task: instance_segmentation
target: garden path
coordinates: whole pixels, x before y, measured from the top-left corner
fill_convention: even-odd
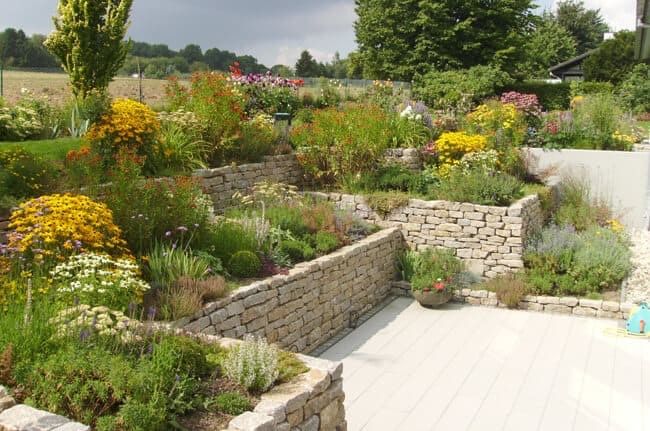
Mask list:
[[[346,416],[350,431],[499,430],[622,430],[650,431],[650,339],[616,338],[605,333],[605,329],[620,326],[622,322],[565,315],[454,305],[437,310],[424,309],[411,299],[400,297],[323,354],[323,358],[343,361]]]
[[[628,279],[624,294],[624,302],[638,303],[644,301],[650,303],[650,231],[640,231],[638,230],[631,233],[630,237],[632,242],[632,260],[635,268]]]

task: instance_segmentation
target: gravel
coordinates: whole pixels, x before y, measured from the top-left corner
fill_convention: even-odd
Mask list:
[[[644,301],[650,303],[650,231],[636,231],[631,234],[632,246],[632,260],[635,268],[627,281],[624,291],[625,301],[628,302],[638,303]]]

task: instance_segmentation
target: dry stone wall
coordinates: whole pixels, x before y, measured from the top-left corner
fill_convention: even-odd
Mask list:
[[[369,207],[364,197],[360,196],[332,193],[312,193],[312,195],[331,201],[339,208],[353,211],[357,216],[384,227],[396,227],[400,229],[409,247],[418,250],[433,246],[452,249],[458,257],[464,260],[471,271],[479,275],[491,278],[503,273],[523,268],[523,247],[531,233],[541,228],[544,222],[544,215],[537,195],[530,195],[507,207],[501,207],[442,201],[426,201],[411,198],[407,206],[396,209],[384,217]]]
[[[416,171],[422,170],[423,162],[420,151],[415,148],[396,148],[394,149],[388,149],[385,153],[384,157],[387,162],[401,165],[411,170]]]
[[[240,192],[244,193],[256,183],[266,181],[279,182],[294,185],[300,184],[302,180],[302,170],[294,154],[268,156],[260,163],[227,166],[218,168],[198,170],[194,172],[193,176],[199,179],[205,191],[212,198],[216,212],[222,212],[231,205],[233,193]]]
[[[289,271],[288,275],[277,275],[240,288],[223,299],[208,305],[195,316],[178,321],[174,325],[190,332],[219,335],[239,339],[248,334],[264,337],[270,342],[292,351],[306,353],[312,351],[340,331],[348,327],[353,320],[383,300],[388,294],[396,274],[395,262],[398,254],[403,247],[403,240],[399,229],[394,228],[381,231],[335,252],[309,262],[301,263]]]

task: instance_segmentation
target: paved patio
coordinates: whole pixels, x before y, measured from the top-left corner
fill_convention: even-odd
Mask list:
[[[590,430],[650,431],[650,342],[646,339],[629,339],[605,334],[604,330],[621,324],[617,321],[481,307],[453,306],[439,310],[426,310],[410,299],[399,298],[323,354],[324,359],[343,360],[347,418],[350,431],[490,430]]]

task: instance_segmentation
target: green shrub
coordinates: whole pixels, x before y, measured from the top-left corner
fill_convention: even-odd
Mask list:
[[[496,292],[498,301],[504,304],[509,308],[518,308],[519,304],[527,293],[528,289],[525,280],[521,276],[513,274],[507,274],[499,276],[484,283],[483,287],[487,290]]]
[[[56,180],[55,168],[52,164],[37,156],[19,147],[3,150],[0,149],[0,195],[9,195],[19,199],[25,198],[36,197],[48,193],[54,188]]]
[[[582,148],[612,150],[629,150],[630,144],[616,139],[614,133],[628,133],[627,126],[622,122],[623,111],[615,97],[611,93],[590,94],[576,104],[573,110],[573,128],[575,135],[574,140],[576,148]]]
[[[570,84],[566,82],[558,83],[549,83],[538,81],[527,81],[509,85],[505,87],[504,91],[515,91],[521,93],[537,95],[540,103],[547,111],[558,110],[565,110],[569,108],[571,99],[571,89]]]
[[[258,247],[255,232],[246,229],[240,224],[232,220],[223,220],[210,227],[206,235],[201,243],[202,248],[213,256],[219,259],[226,264],[236,252],[244,250],[252,252],[256,252]]]
[[[257,392],[261,392],[267,389],[275,382],[279,375],[278,360],[279,362],[279,350],[273,346],[268,344],[264,339],[247,336],[242,344],[233,347],[228,353],[226,358],[223,363],[223,368],[226,375],[230,378],[249,390]]]
[[[553,216],[554,223],[561,226],[566,225],[570,225],[579,231],[583,231],[594,225],[603,226],[612,218],[611,210],[605,202],[593,199],[590,195],[589,185],[585,180],[575,177],[567,177],[563,179],[560,189],[560,198],[559,205]]]
[[[301,208],[293,206],[285,206],[275,206],[267,208],[265,216],[273,226],[289,232],[298,237],[302,236],[310,232],[303,216],[303,212]]]
[[[326,254],[336,249],[340,246],[340,242],[338,237],[336,234],[329,232],[321,231],[312,236],[313,240],[314,247],[317,253],[322,254]]]
[[[422,76],[416,76],[412,93],[417,99],[436,109],[455,110],[462,112],[466,112],[483,99],[496,95],[500,89],[511,84],[512,80],[507,73],[493,66],[476,66],[466,70],[450,71],[441,72],[437,71],[432,71]]]
[[[106,351],[99,348],[85,349],[82,355],[77,349],[69,348],[52,354],[41,363],[36,364],[32,374],[31,385],[31,395],[26,402],[55,413],[64,415],[72,419],[92,426],[102,416],[114,414],[118,411],[120,406],[130,394],[129,382],[135,380],[136,373],[131,363],[120,355],[107,355]]]
[[[631,252],[627,243],[622,240],[620,235],[606,228],[593,227],[580,236],[580,243],[573,256],[573,263],[569,273],[577,281],[581,281],[591,289],[585,292],[594,291],[600,291],[613,288],[618,288],[623,279],[628,275],[632,268],[631,257]]]
[[[138,256],[146,254],[159,242],[172,240],[179,246],[197,243],[207,231],[212,209],[212,203],[209,197],[204,195],[197,180],[187,177],[176,177],[159,181],[141,179],[138,165],[126,160],[122,160],[110,178],[111,182],[103,191],[105,202],[112,211],[115,222],[122,230],[123,237],[127,242],[130,250]]]
[[[385,216],[389,214],[394,210],[408,205],[410,199],[410,195],[400,192],[373,192],[375,193],[370,193],[365,196],[368,206],[381,215]]]
[[[381,191],[394,191],[407,192],[417,194],[425,193],[433,182],[430,176],[420,172],[414,172],[405,167],[398,164],[389,164],[391,165],[382,166],[373,171],[355,177],[347,176],[343,187],[346,192],[351,193],[359,193]]]
[[[304,240],[289,239],[281,241],[278,248],[281,253],[289,257],[290,260],[294,263],[311,260],[316,256],[314,249]]]
[[[573,98],[579,96],[593,95],[598,94],[610,94],[614,91],[614,86],[609,82],[583,81],[570,81],[571,97]]]
[[[516,178],[510,175],[502,173],[490,173],[480,169],[476,169],[467,173],[453,170],[447,178],[442,179],[437,187],[431,190],[430,197],[434,199],[438,199],[456,202],[465,202],[484,205],[507,206],[523,196],[523,183]]]
[[[251,403],[247,397],[236,392],[225,392],[218,395],[214,400],[214,405],[217,409],[219,411],[229,415],[236,416],[248,411],[252,411],[252,407]]]
[[[619,86],[618,93],[621,101],[626,108],[636,113],[641,113],[650,112],[650,65],[642,63],[635,66],[631,73],[627,77]]]
[[[330,108],[314,111],[313,123],[297,125],[293,128],[291,134],[291,141],[296,150],[298,158],[306,174],[317,183],[325,185],[340,184],[347,175],[361,175],[376,168],[385,151],[390,146],[392,133],[388,114],[379,107],[372,105],[348,104],[342,109]]]
[[[227,268],[233,276],[241,278],[248,278],[256,276],[259,272],[261,268],[261,262],[258,256],[253,252],[245,250],[241,250],[232,255],[228,262]]]

